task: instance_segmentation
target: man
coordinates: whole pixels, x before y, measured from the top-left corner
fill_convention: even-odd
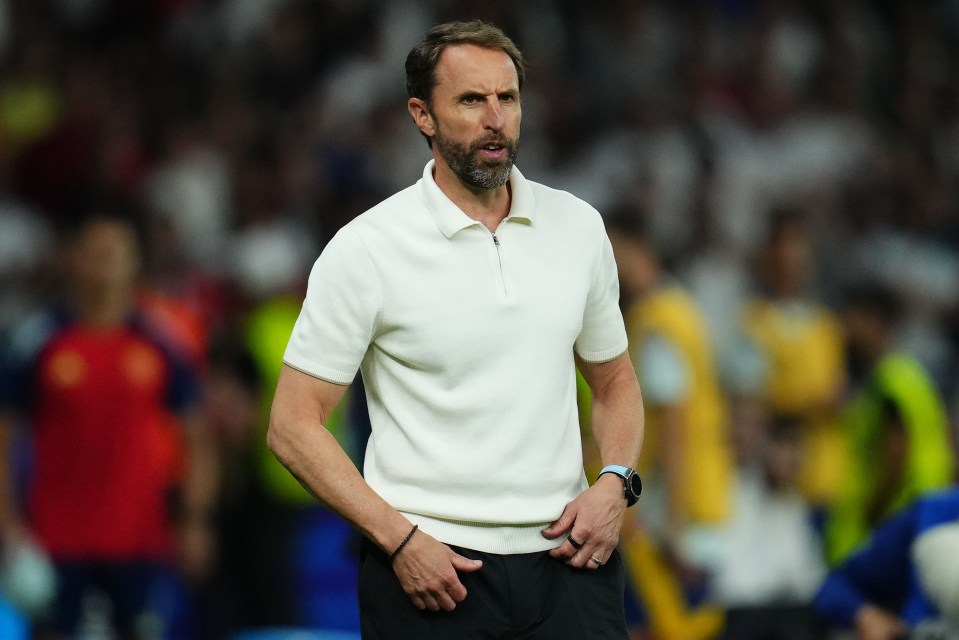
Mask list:
[[[691,296],[664,272],[657,254],[647,238],[637,213],[625,208],[606,217],[606,226],[617,263],[631,358],[642,385],[646,412],[652,426],[641,473],[650,480],[645,507],[626,532],[622,549],[649,618],[649,626],[656,637],[668,640],[714,637],[723,621],[719,612],[709,607],[689,608],[685,597],[703,591],[704,577],[714,561],[706,552],[715,546],[716,530],[728,516],[731,461],[726,432],[725,404],[721,394],[711,342],[704,316]]]
[[[615,266],[600,216],[580,199],[529,181],[513,166],[520,130],[524,58],[500,29],[481,22],[443,24],[432,29],[407,57],[408,111],[434,154],[421,180],[353,220],[331,240],[313,268],[305,303],[288,346],[273,405],[268,441],[280,460],[319,498],[353,524],[370,542],[361,567],[359,590],[362,633],[366,639],[515,637],[562,639],[625,638],[623,568],[615,549],[626,506],[638,498],[639,484],[631,469],[642,446],[642,405],[619,309]],[[363,372],[372,426],[362,477],[323,425],[359,367]],[[576,412],[576,363],[593,392],[593,433],[604,465],[617,465],[587,487]]]
[[[879,527],[865,544],[828,575],[818,591],[813,604],[822,617],[838,627],[855,629],[857,637],[870,640],[895,640],[899,638],[937,638],[941,640],[956,640],[959,636],[959,489],[953,486],[945,490],[924,494]]]
[[[954,478],[955,464],[949,439],[949,424],[943,400],[930,376],[916,359],[895,348],[893,338],[900,312],[899,302],[894,293],[882,285],[864,284],[851,290],[845,301],[843,315],[853,366],[862,372],[860,387],[845,409],[843,419],[849,459],[834,507],[826,524],[825,537],[830,564],[838,563],[866,539],[876,526],[923,493],[948,486]]]
[[[841,483],[841,471],[846,465],[839,418],[840,397],[846,387],[846,365],[841,323],[834,313],[816,300],[810,291],[815,256],[812,240],[799,214],[786,210],[775,214],[757,275],[761,278],[760,293],[748,301],[743,311],[743,330],[764,360],[763,394],[774,412],[796,416],[801,422],[805,458],[801,480],[803,494],[817,509],[828,510]]]
[[[28,321],[16,334],[0,376],[0,487],[0,529],[4,543],[14,547],[33,536],[53,559],[57,574],[57,592],[51,621],[41,624],[41,637],[72,637],[79,633],[85,599],[94,588],[108,595],[118,638],[137,638],[157,622],[148,605],[149,588],[173,554],[177,532],[185,570],[195,578],[203,574],[209,561],[211,509],[217,483],[213,452],[199,417],[199,387],[194,374],[171,351],[134,304],[140,260],[134,227],[119,218],[101,217],[84,223],[69,246],[70,296],[65,305]],[[19,513],[13,480],[12,427],[20,418],[29,426],[33,448],[33,466],[25,517]],[[185,429],[187,464],[181,495],[181,529],[175,533],[169,509],[173,486],[180,483],[168,432],[174,415]]]

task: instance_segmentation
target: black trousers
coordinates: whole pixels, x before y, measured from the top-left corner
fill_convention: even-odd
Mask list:
[[[809,605],[770,605],[758,607],[738,607],[727,610],[724,631],[720,640],[818,640],[828,635],[821,621]]]
[[[418,610],[403,591],[385,554],[369,542],[364,546],[359,578],[359,600],[362,640],[624,640],[628,638],[624,609],[624,567],[619,553],[615,551],[605,565],[596,570],[572,568],[552,558],[545,552],[511,555],[488,554],[453,546],[458,554],[483,561],[483,567],[475,572],[459,574],[468,592],[466,599],[450,612],[431,612]]]

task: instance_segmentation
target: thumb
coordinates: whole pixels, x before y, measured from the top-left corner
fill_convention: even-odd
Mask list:
[[[542,535],[548,539],[554,539],[567,532],[572,527],[573,521],[572,515],[568,509],[565,509],[560,518],[555,521],[541,531]]]
[[[482,561],[468,558],[454,553],[451,557],[451,562],[453,566],[457,571],[466,572],[472,572],[480,569],[483,565]]]

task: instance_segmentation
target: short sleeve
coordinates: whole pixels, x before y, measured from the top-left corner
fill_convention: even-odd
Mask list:
[[[578,355],[588,362],[605,362],[615,358],[627,350],[627,338],[622,315],[619,305],[619,285],[616,265],[610,241],[601,227],[601,245],[594,263],[590,289],[584,311],[582,330],[575,343],[575,349]]]
[[[0,409],[7,411],[26,411],[33,399],[33,379],[34,369],[38,355],[45,344],[62,323],[62,319],[52,312],[33,314],[15,329],[10,340],[0,352]]]
[[[328,244],[315,263],[310,275],[307,292],[284,356],[284,363],[312,376],[338,384],[348,384],[352,382],[374,336],[380,313],[381,301],[379,281],[370,253],[354,230],[348,226],[340,230]]]
[[[689,386],[689,375],[683,357],[675,345],[660,335],[651,335],[638,345],[638,353],[635,359],[640,376],[640,382],[644,396],[652,405],[666,405],[677,404],[686,396]]]
[[[168,356],[170,368],[170,379],[165,398],[167,407],[175,412],[181,413],[196,409],[200,406],[202,395],[201,385],[196,371],[183,359],[172,354]]]

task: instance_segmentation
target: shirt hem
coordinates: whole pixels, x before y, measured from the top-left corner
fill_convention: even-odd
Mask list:
[[[404,516],[426,533],[443,543],[487,553],[506,555],[547,551],[561,545],[565,538],[561,536],[554,540],[547,539],[540,532],[552,522],[515,524],[496,524],[442,519],[414,513],[402,512]]]
[[[318,371],[307,368],[291,362],[288,358],[284,358],[283,363],[293,369],[311,377],[337,385],[346,386],[352,383],[354,376],[346,376],[341,373],[330,370]]]

